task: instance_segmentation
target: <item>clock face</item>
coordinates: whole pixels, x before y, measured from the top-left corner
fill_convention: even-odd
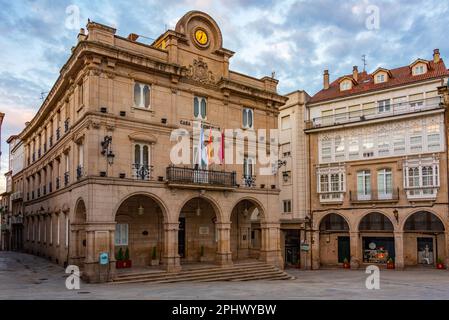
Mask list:
[[[203,30],[202,29],[198,29],[195,33],[195,38],[198,43],[202,45],[206,45],[208,41],[208,37],[207,33]]]

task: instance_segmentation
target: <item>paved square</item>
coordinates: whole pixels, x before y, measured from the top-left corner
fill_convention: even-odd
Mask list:
[[[363,270],[354,271],[341,269],[313,271],[287,270],[291,275],[295,276],[296,280],[277,281],[227,282],[156,284],[147,283],[116,285],[112,284],[91,284],[81,283],[81,290],[70,291],[65,288],[66,275],[64,269],[41,258],[26,254],[7,252],[0,252],[0,299],[145,299],[299,299],[420,299],[449,299],[449,272],[444,270],[426,269],[415,269],[404,271],[383,270],[380,274],[380,290],[367,290],[365,286],[366,275]]]

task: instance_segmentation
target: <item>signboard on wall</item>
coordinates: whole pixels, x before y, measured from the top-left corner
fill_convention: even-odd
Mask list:
[[[200,227],[199,230],[199,234],[202,235],[208,235],[209,233],[209,227]]]

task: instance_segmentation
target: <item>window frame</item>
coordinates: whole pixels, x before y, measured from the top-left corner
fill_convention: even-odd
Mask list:
[[[138,81],[135,81],[133,87],[133,102],[134,108],[135,108],[143,110],[150,110],[152,109],[152,105],[151,101],[152,97],[152,85],[150,84]],[[139,93],[140,93],[140,103],[141,104],[137,105],[136,100],[136,86],[139,85],[140,89]],[[146,99],[144,90],[146,86],[148,89],[148,93],[149,97],[148,98],[148,106],[146,106]]]
[[[129,242],[129,224],[127,223],[116,223],[115,233],[114,238],[114,242],[115,246],[128,246]],[[126,237],[124,237],[122,233],[124,230],[125,232]],[[124,242],[123,240],[126,238],[126,239]]]

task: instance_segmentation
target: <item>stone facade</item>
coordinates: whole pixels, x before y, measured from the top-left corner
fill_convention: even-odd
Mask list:
[[[20,135],[25,147],[25,210],[25,251],[47,257],[60,264],[75,264],[81,267],[84,277],[90,281],[105,281],[114,276],[117,251],[128,249],[133,265],[139,267],[147,266],[155,259],[168,271],[179,271],[184,262],[202,261],[228,265],[237,259],[256,258],[282,267],[278,202],[279,188],[277,175],[258,175],[259,164],[251,169],[257,181],[249,185],[243,184],[244,165],[225,160],[225,164],[208,166],[206,181],[190,176],[187,181],[178,178],[192,173],[192,166],[171,167],[170,152],[175,142],[169,139],[173,130],[183,129],[192,134],[195,116],[208,133],[208,128],[253,130],[276,129],[279,108],[288,99],[276,93],[277,80],[270,77],[258,79],[229,70],[229,60],[234,53],[222,47],[222,35],[215,21],[205,13],[193,11],[186,14],[178,23],[175,30],[168,30],[150,45],[138,41],[138,35],[132,34],[127,38],[116,35],[116,29],[93,22],[87,24],[87,35],[82,29],[71,56],[62,69],[60,76],[37,114]],[[242,124],[242,108],[251,109],[253,124],[249,129]],[[109,253],[109,266],[99,266],[99,254]],[[208,179],[218,179],[221,184],[207,183]],[[206,110],[197,110],[204,100]]]

